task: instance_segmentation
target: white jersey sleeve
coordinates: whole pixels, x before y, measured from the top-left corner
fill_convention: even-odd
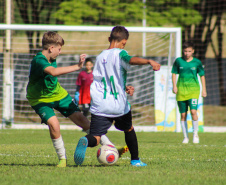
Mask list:
[[[132,57],[128,55],[128,53],[124,50],[119,49],[115,47],[114,49],[104,50],[101,54],[97,56],[97,59],[93,71],[93,76],[94,80],[91,86],[90,90],[91,96],[91,105],[90,112],[93,114],[108,117],[117,117],[125,114],[129,112],[130,106],[127,100],[127,95],[125,91],[127,72],[130,66],[129,61]]]

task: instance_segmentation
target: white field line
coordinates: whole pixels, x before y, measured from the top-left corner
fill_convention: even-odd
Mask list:
[[[11,128],[14,129],[48,129],[48,126],[44,124],[13,124]],[[204,132],[218,133],[222,133],[226,132],[226,126],[204,126]],[[156,126],[134,126],[136,132],[158,132]],[[82,130],[81,128],[75,125],[62,125],[59,127],[63,130]],[[113,126],[108,130],[111,131],[119,131]],[[4,128],[4,126],[1,127]]]

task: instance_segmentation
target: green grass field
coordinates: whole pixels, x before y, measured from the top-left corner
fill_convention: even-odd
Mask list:
[[[126,153],[114,166],[101,166],[96,159],[96,154],[98,147],[87,149],[86,157],[83,165],[78,167],[74,165],[73,157],[74,151],[79,138],[85,134],[80,131],[61,131],[63,137],[67,153],[68,161],[68,166],[65,168],[56,168],[55,165],[59,163],[47,130],[16,130],[8,129],[0,131],[0,184],[26,185],[37,184],[59,185],[63,184],[98,185],[106,184],[131,185],[139,185],[162,184],[166,185],[187,184],[208,184],[212,185],[219,184],[225,184],[226,180],[226,154],[225,133],[200,133],[200,144],[196,144],[190,143],[186,145],[181,143],[183,138],[182,133],[170,133],[138,132],[137,135],[139,143],[139,150],[141,159],[149,165],[146,167],[134,167],[130,166],[130,154]],[[123,132],[109,132],[108,137],[117,145],[125,145]]]

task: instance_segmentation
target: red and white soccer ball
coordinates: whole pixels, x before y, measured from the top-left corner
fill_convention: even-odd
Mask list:
[[[98,149],[97,154],[97,158],[100,164],[108,165],[112,165],[114,164],[118,161],[119,155],[118,151],[114,146],[110,145],[103,145]]]

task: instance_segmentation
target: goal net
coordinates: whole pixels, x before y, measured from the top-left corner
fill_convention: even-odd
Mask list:
[[[0,95],[1,99],[0,104],[0,108],[3,114],[0,115],[0,121],[4,124],[40,124],[40,118],[29,105],[26,99],[26,87],[28,82],[29,68],[31,60],[38,51],[41,51],[41,44],[42,36],[45,31],[56,31],[65,39],[65,44],[62,49],[61,55],[57,59],[58,66],[68,66],[78,63],[80,53],[87,53],[88,57],[92,57],[95,64],[95,57],[103,50],[109,47],[108,38],[113,27],[89,26],[77,26],[19,25],[8,25],[2,24],[0,28],[5,34],[0,36],[0,43],[2,47],[0,47]],[[162,65],[166,65],[170,69],[173,62],[176,57],[180,56],[181,52],[180,28],[163,28],[141,27],[126,27],[131,34],[125,48],[131,56],[136,56],[153,59]],[[133,96],[128,98],[132,108],[133,120],[134,125],[155,125],[154,102],[154,73],[150,66],[145,65],[143,66],[132,66],[128,72],[127,85],[131,85],[135,87],[135,91]],[[73,98],[76,87],[75,83],[79,72],[78,71],[60,76],[59,75],[58,79],[62,87],[64,87]],[[70,125],[73,123],[56,111],[58,117],[61,124]]]

